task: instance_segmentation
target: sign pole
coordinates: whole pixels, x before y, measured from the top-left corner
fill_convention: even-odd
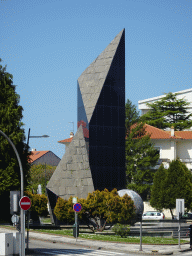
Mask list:
[[[23,218],[23,222],[21,222],[21,235],[22,233],[21,238],[21,256],[25,256],[26,255],[22,253],[25,253],[25,211],[27,211],[31,206],[31,201],[29,197],[25,196],[24,196],[20,199],[19,203],[21,210],[21,218]]]
[[[30,214],[28,209],[27,214],[27,250],[29,247],[29,218]]]
[[[140,223],[140,251],[142,251],[142,216],[141,214]]]
[[[77,212],[75,212],[75,220],[76,232],[76,243],[77,241]]]

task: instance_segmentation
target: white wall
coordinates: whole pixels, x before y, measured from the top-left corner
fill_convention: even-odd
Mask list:
[[[182,141],[178,141],[177,144],[177,157],[182,158],[180,159],[192,158],[192,141],[190,140],[180,140]]]
[[[171,146],[171,141],[169,140],[152,140],[152,144],[153,143],[155,147],[160,147],[160,158],[163,159],[170,159],[172,157]]]

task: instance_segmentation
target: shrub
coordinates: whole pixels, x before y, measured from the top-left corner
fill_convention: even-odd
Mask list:
[[[91,193],[89,193],[87,199],[80,199],[76,200],[82,205],[82,210],[78,215],[79,219],[83,219],[87,224],[89,228],[93,231],[96,229],[102,231],[105,229],[106,223],[110,223],[123,222],[130,224],[133,219],[134,219],[135,215],[135,210],[134,203],[131,198],[127,195],[120,197],[117,192],[117,189],[114,189],[110,192],[106,189],[102,191],[97,190]],[[68,201],[61,198],[58,198],[56,205],[54,209],[54,213],[58,220],[70,222],[74,221],[74,213],[72,201],[72,197],[70,197]],[[90,227],[90,223],[94,227],[93,229]]]
[[[115,224],[112,228],[112,232],[113,230],[117,236],[118,235],[122,237],[127,237],[130,231],[130,226],[128,225],[123,225],[119,223]]]
[[[36,219],[39,216],[47,216],[48,212],[47,207],[47,203],[48,201],[46,196],[45,195],[33,194],[31,192],[27,191],[24,192],[25,196],[28,196],[30,198],[31,202],[31,208],[29,210],[31,213],[32,219]]]
[[[74,213],[72,200],[72,196],[67,200],[65,200],[61,198],[58,198],[56,205],[54,209],[54,213],[56,216],[58,220],[63,221],[68,221],[66,222],[70,223],[74,222]]]

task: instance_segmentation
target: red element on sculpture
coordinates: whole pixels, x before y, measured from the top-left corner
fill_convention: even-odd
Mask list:
[[[78,121],[77,125],[78,129],[80,125],[82,125],[84,137],[87,138],[89,138],[89,131],[86,127],[87,125],[85,121],[81,120],[82,121]]]

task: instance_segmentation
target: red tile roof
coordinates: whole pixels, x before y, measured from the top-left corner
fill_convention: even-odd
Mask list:
[[[63,140],[57,142],[60,143],[64,143],[62,144],[66,143],[70,143],[72,141],[73,137]]]
[[[145,127],[144,125],[146,133],[149,134],[151,139],[170,139],[171,136],[165,131],[162,130],[155,127],[151,126],[147,124],[145,124]]]
[[[36,160],[44,155],[50,151],[31,151],[31,154],[29,158],[30,158],[30,162],[32,163]]]
[[[192,139],[192,131],[174,131],[174,136],[171,136],[171,131],[165,131],[160,129],[147,124],[144,125],[147,134],[149,134],[151,139],[185,139],[187,140]]]
[[[183,139],[192,139],[192,131],[175,131],[175,135],[182,138]]]

